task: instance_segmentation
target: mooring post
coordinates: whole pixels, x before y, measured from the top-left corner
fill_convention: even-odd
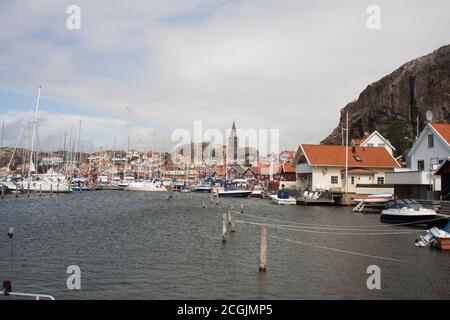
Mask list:
[[[241,202],[241,208],[240,213],[244,213],[244,204],[245,203]]]
[[[213,203],[214,201],[213,196],[214,198],[214,189],[211,189],[210,196],[210,202]]]
[[[50,195],[53,195],[53,184],[50,184]]]
[[[16,184],[16,199],[20,198],[19,197],[19,191],[18,184]]]
[[[233,232],[234,234],[235,230],[235,215],[236,213],[233,209],[231,212],[231,232]],[[233,206],[232,208],[234,209]]]
[[[268,233],[266,225],[262,225],[261,228],[260,251],[259,272],[266,272],[267,252],[267,237]]]
[[[216,205],[219,205],[219,192],[217,189],[216,194]]]
[[[39,192],[41,198],[42,195],[42,186],[40,183],[39,188]]]
[[[59,195],[60,188],[59,187],[59,182],[57,185],[57,195]]]
[[[232,207],[233,206],[229,205],[227,211],[227,223],[230,227],[231,225],[231,217]]]
[[[29,199],[30,195],[30,183],[28,183],[27,186],[27,196]]]
[[[206,208],[206,205],[204,200],[202,200],[202,208]]]
[[[1,198],[4,199],[5,195],[5,190],[4,186],[2,186],[1,191]]]
[[[222,242],[226,242],[227,238],[227,213],[224,213],[223,215],[222,238]]]

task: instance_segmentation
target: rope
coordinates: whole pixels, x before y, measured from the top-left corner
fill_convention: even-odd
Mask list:
[[[292,231],[296,231],[308,233],[324,234],[341,235],[354,235],[367,236],[390,235],[396,235],[416,233],[418,232],[418,230],[412,231],[406,231],[387,233],[389,232],[373,233],[366,233],[358,232],[360,233],[343,232],[339,233],[335,232],[315,231],[311,230],[307,230],[298,228],[286,227],[281,225],[269,224],[263,224],[255,222],[244,221],[240,220],[236,220],[235,222],[240,223],[261,226],[266,226],[270,228],[286,230]]]
[[[305,229],[311,229],[326,230],[330,230],[351,231],[355,231],[370,232],[374,230],[366,229],[359,229],[353,228],[333,227],[307,226],[286,225],[279,225],[277,226],[294,228]],[[376,231],[383,232],[389,232],[391,231],[404,233],[410,231],[405,231],[400,229],[396,230],[395,230],[389,229],[391,230],[378,230]],[[246,215],[238,212],[236,212],[237,214]],[[423,230],[418,230],[421,231],[425,231]],[[248,215],[251,216],[253,215]]]
[[[404,263],[409,263],[406,261],[397,259],[378,256],[365,254],[339,249],[321,246],[316,244],[308,243],[303,242],[290,239],[283,238],[274,236],[268,236],[279,240],[283,240],[289,242],[307,246],[316,247],[316,248],[328,250],[336,252],[345,253],[354,255],[367,257],[384,260],[397,262]]]
[[[402,226],[407,225],[411,225],[440,220],[442,219],[442,217],[425,220],[424,220],[413,222],[395,224],[377,225],[371,225],[363,226],[365,225],[357,226],[346,226],[326,225],[312,224],[296,222],[281,220],[277,219],[273,219],[256,215],[247,214],[238,212],[236,211],[235,213],[248,216],[266,220],[277,222],[289,223],[290,224],[304,226],[324,227],[339,228],[346,228],[350,229],[359,228],[370,228],[389,227]]]

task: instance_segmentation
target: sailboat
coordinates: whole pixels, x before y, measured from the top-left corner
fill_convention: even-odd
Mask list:
[[[31,143],[30,157],[28,177],[27,182],[23,181],[21,186],[24,191],[30,191],[46,193],[51,192],[61,193],[65,193],[70,192],[70,188],[69,183],[64,175],[56,174],[52,172],[46,174],[40,175],[36,175],[36,168],[34,164],[34,158],[33,160],[35,142],[37,130],[37,124],[39,108],[40,96],[42,87],[39,86],[36,100],[35,117],[34,115],[33,131]]]

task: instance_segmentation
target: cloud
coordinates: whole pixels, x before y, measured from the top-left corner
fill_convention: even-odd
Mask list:
[[[230,1],[205,0],[137,1],[118,2],[104,1],[76,1],[82,12],[82,31],[71,31],[65,28],[66,9],[73,1],[44,0],[34,3],[19,0],[2,2],[0,8],[0,86],[34,93],[37,84],[43,84],[45,92],[51,97],[83,106],[90,106],[111,118],[105,122],[95,119],[108,138],[116,131],[115,126],[123,127],[122,136],[148,135],[144,128],[159,128],[167,133],[176,128],[191,128],[194,120],[203,120],[208,127],[228,128],[234,117],[242,128],[281,128],[281,146],[294,148],[300,142],[318,142],[334,128],[339,117],[339,109],[352,100],[370,83],[389,73],[407,61],[432,51],[448,41],[450,2],[441,0],[434,1],[432,6],[421,1],[376,1],[382,11],[382,30],[372,31],[366,29],[366,8],[373,3],[368,1],[272,1],[264,0]],[[78,119],[83,118],[74,110],[60,110]],[[93,134],[90,138],[105,144],[100,134]],[[52,122],[57,133],[58,122]]]

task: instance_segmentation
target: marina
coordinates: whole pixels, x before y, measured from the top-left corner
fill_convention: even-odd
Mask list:
[[[144,1],[120,2],[79,1],[73,4],[52,0],[40,2],[5,1],[1,6],[0,68],[0,300],[146,300],[147,314],[163,314],[164,318],[296,318],[308,313],[296,300],[354,300],[403,300],[450,300],[450,47],[448,36],[450,2],[441,0],[431,6],[416,0],[408,1],[408,8],[386,0],[379,4],[296,1]],[[336,318],[336,308],[319,305],[312,312],[327,310]],[[426,312],[443,313],[441,309],[423,308]],[[128,315],[136,308],[119,308]],[[398,311],[416,310],[399,305]],[[292,316],[281,317],[281,310]],[[344,303],[346,316],[351,311]]]
[[[220,199],[219,205],[210,202],[210,195],[201,193],[178,194],[168,202],[164,193],[147,193],[120,191],[100,191],[94,192],[24,197],[17,198],[8,194],[1,203],[0,225],[15,225],[13,287],[18,291],[48,294],[60,299],[320,299],[448,299],[449,252],[414,247],[414,240],[424,229],[411,226],[389,226],[380,223],[378,215],[353,214],[350,207],[323,206],[276,206],[266,199],[249,198],[244,200],[244,214],[236,213],[236,231],[228,235],[226,243],[221,242],[222,217],[230,205],[239,210],[243,200],[230,198]],[[260,224],[268,224],[267,272],[258,272]],[[82,270],[82,291],[69,291],[66,286],[66,267],[77,264]],[[381,291],[371,291],[366,288],[367,268],[371,265],[381,266],[383,279]],[[7,277],[8,259],[0,259],[0,269],[3,278]],[[5,238],[4,245],[0,246],[0,256],[8,257]]]

